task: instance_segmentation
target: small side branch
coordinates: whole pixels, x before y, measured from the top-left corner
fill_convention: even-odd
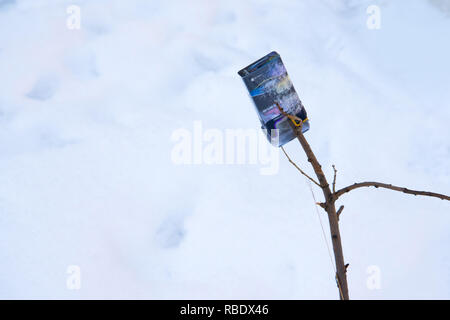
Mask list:
[[[344,205],[341,205],[337,212],[336,212],[338,220],[339,220],[340,215],[342,212],[344,208]]]
[[[352,185],[346,187],[334,192],[334,198],[337,199],[342,195],[352,190],[363,187],[368,187],[383,188],[401,192],[408,194],[425,196],[434,197],[444,200],[450,201],[450,196],[433,192],[412,190],[402,187],[395,186],[391,184],[387,184],[378,182],[363,182],[359,183],[356,183]]]
[[[337,171],[334,164],[332,165],[334,172],[334,176],[332,185],[333,193],[337,192],[335,191],[336,181]]]
[[[299,168],[295,162],[291,160],[291,159],[286,152],[282,146],[281,147],[281,148],[283,152],[291,164],[300,171],[301,175],[302,174],[315,184],[320,187],[320,184],[317,182],[307,174],[300,168]]]

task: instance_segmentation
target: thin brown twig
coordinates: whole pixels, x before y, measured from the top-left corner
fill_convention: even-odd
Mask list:
[[[339,289],[339,295],[342,300],[347,300],[349,299],[347,278],[341,241],[338,221],[332,192],[321,167],[321,166],[302,132],[302,122],[295,119],[296,118],[289,117],[292,123],[291,125],[310,163],[313,168],[321,187],[325,200],[325,211],[327,212],[330,228],[331,238],[335,260],[337,278],[337,282]],[[283,111],[280,105],[277,103],[278,108]],[[284,112],[283,115],[287,116]]]
[[[333,193],[335,201],[337,199],[342,195],[352,190],[363,187],[370,187],[372,186],[376,188],[383,188],[401,192],[409,194],[434,197],[450,201],[450,196],[433,192],[412,190],[402,187],[395,186],[391,184],[387,184],[378,182],[362,182],[360,183],[356,183],[352,185],[348,186],[337,191]]]
[[[291,160],[291,159],[288,155],[282,145],[281,148],[288,160],[294,167],[298,170],[306,177],[311,181],[317,185],[317,186],[321,187],[319,183],[317,182],[307,174],[300,168],[299,168],[295,162]]]
[[[334,172],[334,176],[332,185],[333,191],[334,194],[335,192],[336,181],[337,171],[334,164],[332,165]]]

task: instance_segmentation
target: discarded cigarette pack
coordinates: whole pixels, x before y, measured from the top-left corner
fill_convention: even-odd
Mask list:
[[[309,122],[306,111],[294,88],[279,54],[274,51],[241,70],[238,73],[242,78],[256,107],[259,118],[262,125],[262,129],[266,131],[267,138],[271,144],[278,147],[283,145],[295,138],[295,134],[290,123],[290,119],[282,114],[277,105],[277,102],[287,114],[294,115],[302,120],[302,132],[306,132],[309,128]]]

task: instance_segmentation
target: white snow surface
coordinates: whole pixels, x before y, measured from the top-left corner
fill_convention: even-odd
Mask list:
[[[450,1],[424,0],[222,1],[200,0],[181,1],[93,0],[0,0],[0,298],[57,298],[68,299],[115,298],[190,299],[338,299],[333,272],[308,184],[281,154],[278,174],[262,176],[257,165],[176,165],[171,161],[172,133],[181,126],[192,131],[194,121],[201,120],[204,129],[259,129],[259,121],[237,71],[273,50],[278,51],[307,110],[312,128],[306,135],[330,180],[336,164],[338,188],[360,181],[380,181],[421,190],[450,194]],[[450,204],[446,201],[373,188],[356,190],[342,197],[337,204],[346,204],[340,221],[351,299],[450,299]],[[298,143],[294,141],[285,146],[291,157],[308,173],[313,173]],[[69,30],[66,26],[68,5],[81,7],[81,30]],[[369,30],[366,25],[368,5],[381,7],[381,30]],[[81,267],[81,289],[69,290],[66,284],[70,264]],[[368,266],[379,266],[381,287],[375,290],[368,289]],[[323,199],[319,189],[314,188],[317,199]]]

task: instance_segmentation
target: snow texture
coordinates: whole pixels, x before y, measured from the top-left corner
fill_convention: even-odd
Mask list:
[[[337,186],[372,180],[449,194],[450,188],[450,28],[449,1],[430,0],[374,1],[329,0],[227,1],[195,0],[187,1],[1,0],[0,11],[0,298],[153,298],[338,299],[334,276],[307,182],[281,155],[279,174],[262,176],[257,165],[174,165],[171,160],[171,133],[181,127],[192,130],[194,120],[201,120],[204,128],[259,129],[259,120],[237,71],[273,50],[279,52],[311,121],[311,130],[306,134],[328,177],[332,178],[332,163],[338,168]],[[450,298],[450,205],[445,201],[377,189],[360,189],[342,197],[341,228],[351,298],[385,299]],[[66,287],[67,269],[71,264],[81,267],[81,289],[72,291]],[[312,170],[295,140],[286,146],[288,153],[308,173]],[[366,26],[368,5],[380,6],[381,28],[373,31]],[[67,26],[69,4],[81,7],[81,29],[71,29]],[[369,265],[380,267],[381,289],[371,291],[367,286]]]

